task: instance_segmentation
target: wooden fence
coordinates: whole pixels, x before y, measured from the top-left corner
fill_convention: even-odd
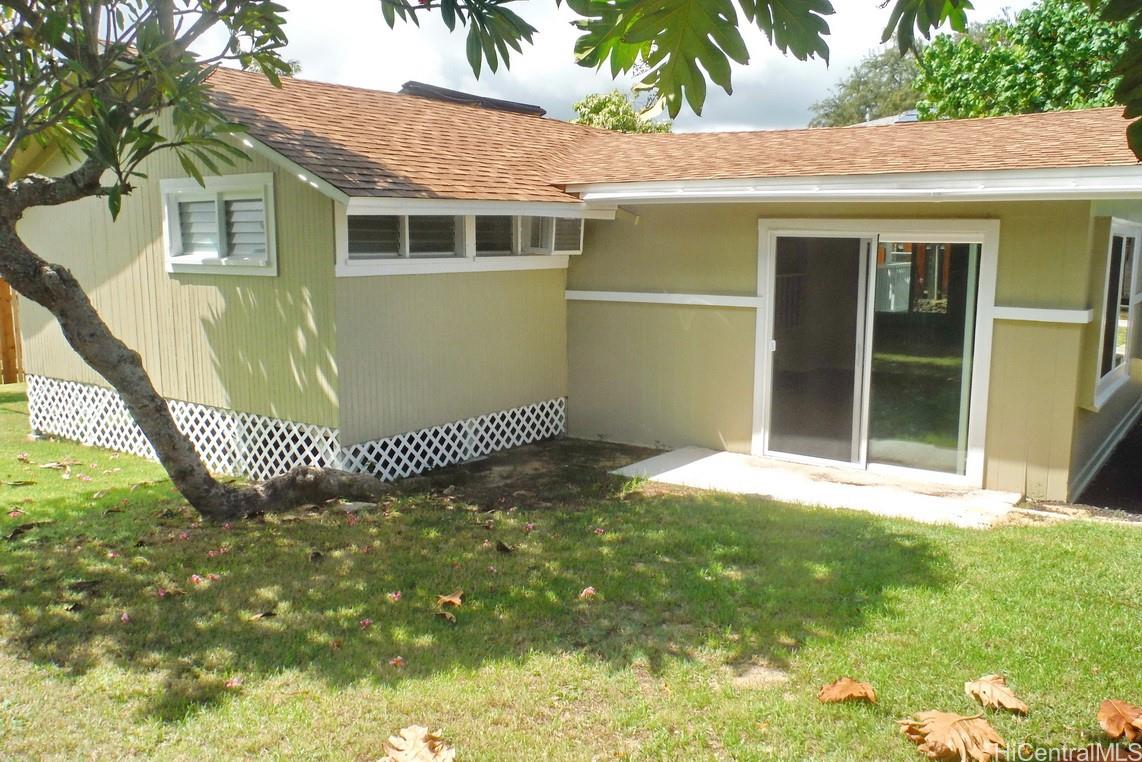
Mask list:
[[[0,278],[0,381],[5,384],[20,382],[24,378],[19,329],[17,300],[8,283]]]

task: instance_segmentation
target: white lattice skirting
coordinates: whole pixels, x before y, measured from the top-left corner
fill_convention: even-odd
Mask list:
[[[168,403],[178,427],[188,435],[208,467],[215,472],[261,480],[283,473],[296,465],[336,466],[350,471],[371,473],[385,480],[410,476],[498,451],[563,434],[565,426],[565,400],[558,398],[342,448],[338,430],[176,400]],[[118,394],[109,388],[29,374],[27,378],[31,428],[37,432],[154,459],[154,450],[128,413]]]

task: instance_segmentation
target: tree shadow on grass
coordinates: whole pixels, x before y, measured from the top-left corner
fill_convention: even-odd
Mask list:
[[[856,631],[872,616],[891,607],[894,590],[942,586],[945,559],[926,539],[894,523],[852,512],[792,508],[758,499],[702,493],[644,494],[598,469],[582,469],[590,484],[554,506],[541,495],[523,496],[497,511],[466,497],[461,473],[400,491],[382,511],[352,517],[339,512],[304,514],[227,527],[199,524],[164,485],[106,495],[101,504],[127,502],[120,514],[75,508],[83,501],[59,501],[56,522],[0,544],[0,628],[19,657],[81,674],[104,663],[162,678],[145,713],[172,721],[208,707],[226,693],[225,681],[237,675],[248,681],[295,668],[337,687],[369,680],[385,684],[542,653],[583,655],[620,671],[636,663],[657,674],[675,660],[716,660],[718,667],[760,663],[782,669],[804,641]],[[465,592],[455,625],[438,616],[437,594]],[[584,443],[554,444],[547,455],[584,454]],[[387,663],[399,654],[406,663],[401,669]]]

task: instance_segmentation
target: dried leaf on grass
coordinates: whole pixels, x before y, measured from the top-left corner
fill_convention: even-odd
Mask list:
[[[13,541],[30,531],[38,527],[52,524],[54,521],[43,521],[31,522],[19,525],[12,529],[10,533],[6,536],[6,540]]]
[[[1025,715],[1029,712],[1027,705],[1015,696],[1012,690],[1007,686],[1006,679],[1000,675],[992,674],[964,684],[965,693],[986,708],[1007,710],[1019,714]]]
[[[817,696],[819,701],[823,703],[834,703],[850,701],[865,701],[871,703],[877,703],[877,694],[875,690],[869,683],[857,681],[847,677],[842,677],[836,681],[821,688]]]
[[[463,600],[464,592],[462,590],[454,592],[450,595],[437,595],[437,604],[442,607],[447,606],[453,606],[457,607],[461,606]]]
[[[1100,725],[1111,738],[1116,740],[1125,738],[1128,742],[1133,743],[1142,741],[1142,708],[1119,700],[1107,700],[1101,704],[1097,717]]]
[[[41,469],[64,470],[68,470],[71,466],[80,464],[80,462],[72,459],[66,459],[62,461],[56,461],[43,463],[39,466]]]
[[[429,731],[425,726],[413,725],[401,729],[398,734],[390,736],[384,745],[385,755],[380,762],[453,762],[455,758],[455,749],[446,744],[442,737]]]
[[[962,762],[989,762],[998,757],[1006,745],[1005,741],[985,719],[978,715],[969,717],[947,712],[925,711],[899,723],[902,731],[918,747],[918,751],[933,760],[958,760]]]

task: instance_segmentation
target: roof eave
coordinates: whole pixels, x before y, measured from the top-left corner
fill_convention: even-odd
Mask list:
[[[1142,198],[1142,164],[1049,169],[930,172],[706,180],[570,183],[565,188],[589,203],[695,203],[769,201],[835,202],[840,201],[878,202],[888,201],[1000,201],[1045,200],[1078,200],[1112,198]]]
[[[259,140],[248,132],[244,132],[234,136],[243,148],[256,154],[296,176],[298,180],[304,183],[333,200],[343,204],[348,203],[349,195],[312,171],[289,158],[271,146]]]
[[[297,177],[299,181],[348,208],[350,214],[454,214],[525,215],[596,219],[614,219],[616,204],[588,202],[571,194],[564,200],[555,201],[533,200],[468,199],[438,198],[414,198],[395,196],[353,195],[335,186],[308,168],[294,161],[279,151],[248,133],[241,133],[236,139],[244,149],[259,155]]]

